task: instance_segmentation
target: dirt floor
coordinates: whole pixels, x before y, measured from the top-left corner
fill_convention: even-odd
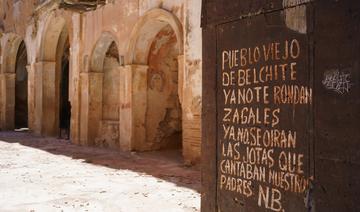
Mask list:
[[[199,211],[200,205],[200,173],[197,167],[187,167],[182,164],[180,153],[175,151],[144,153],[121,153],[116,151],[71,145],[68,141],[49,138],[36,137],[28,133],[0,132],[0,211],[111,211],[122,212],[141,211],[152,212]]]

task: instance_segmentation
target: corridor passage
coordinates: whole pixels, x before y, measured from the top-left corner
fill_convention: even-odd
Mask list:
[[[77,146],[69,143],[69,141],[50,138],[37,137],[26,132],[0,132],[0,211],[122,211],[127,212],[136,211],[159,212],[185,211],[186,212],[199,211],[200,205],[200,173],[197,168],[183,166],[180,153],[171,152],[131,153],[123,153],[113,150]]]

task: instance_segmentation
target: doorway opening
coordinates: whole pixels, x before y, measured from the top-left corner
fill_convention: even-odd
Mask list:
[[[19,46],[16,58],[15,75],[15,118],[14,116],[15,123],[15,130],[23,130],[28,128],[28,78],[27,67],[26,67],[28,63],[27,56],[26,46],[24,41],[22,41]]]
[[[147,90],[146,132],[147,142],[152,143],[160,150],[178,150],[182,149],[182,112],[178,92],[178,65],[177,56],[179,55],[179,51],[177,48],[177,40],[175,32],[170,25],[166,25],[159,30],[153,40],[149,50],[148,61],[148,92]]]
[[[183,138],[183,111],[181,97],[182,93],[182,84],[181,79],[183,71],[182,57],[183,51],[183,35],[181,23],[176,16],[162,9],[153,9],[144,14],[134,27],[131,38],[129,48],[129,55],[126,60],[126,63],[132,65],[136,72],[138,68],[142,68],[142,72],[146,73],[146,81],[144,90],[146,101],[142,99],[138,99],[140,108],[145,111],[140,111],[138,116],[134,116],[134,122],[138,124],[134,129],[144,131],[145,136],[134,136],[134,149],[141,151],[161,151],[156,155],[164,156],[168,159],[175,158],[182,159],[184,143]],[[167,158],[166,155],[171,157]]]
[[[69,97],[69,53],[70,45],[68,39],[65,44],[65,46],[62,57],[61,56],[60,81],[60,95],[59,104],[60,102],[59,109],[59,120],[60,134],[60,138],[65,139],[70,139],[70,134],[71,112],[71,105]]]

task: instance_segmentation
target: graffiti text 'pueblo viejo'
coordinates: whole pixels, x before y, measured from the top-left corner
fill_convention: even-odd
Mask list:
[[[312,88],[298,83],[298,76],[303,72],[298,64],[302,54],[300,43],[297,39],[290,39],[280,42],[264,43],[258,46],[221,51],[221,96],[220,103],[224,107],[221,112],[220,135],[219,139],[221,155],[219,162],[219,186],[222,191],[233,192],[248,198],[256,196],[257,205],[275,211],[284,211],[282,200],[283,192],[290,192],[296,194],[303,194],[309,185],[308,177],[304,175],[304,165],[306,161],[303,153],[295,151],[299,146],[299,135],[296,129],[283,129],[282,119],[285,108],[312,104]]]

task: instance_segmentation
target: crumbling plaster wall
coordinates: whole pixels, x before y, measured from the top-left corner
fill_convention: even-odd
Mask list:
[[[0,46],[4,49],[8,49],[2,51],[0,55],[0,115],[0,129],[9,129],[14,127],[14,117],[13,119],[15,108],[15,66],[17,51],[22,39],[24,39],[26,31],[26,20],[29,19],[31,13],[32,7],[31,1],[23,2],[4,1],[0,1],[0,32],[3,33],[0,37]]]
[[[179,54],[176,43],[178,42],[175,34],[171,27],[168,25],[161,30],[156,36],[150,47],[148,59],[147,90],[146,123],[146,137],[147,143],[151,143],[153,149],[172,148],[177,148],[181,147],[181,135],[182,131],[181,122],[181,107],[178,94],[178,62],[177,58]]]
[[[77,115],[76,106],[77,101],[78,63],[78,59],[77,55],[79,45],[76,34],[79,24],[76,20],[78,15],[68,12],[56,9],[56,6],[49,6],[38,11],[32,22],[28,26],[28,30],[26,34],[25,41],[28,45],[28,51],[31,57],[28,70],[29,78],[29,127],[36,133],[51,136],[57,136],[59,132],[59,117],[58,113],[59,101],[59,89],[60,75],[59,60],[62,53],[57,51],[64,49],[58,46],[61,34],[64,30],[68,31],[70,46],[70,73],[69,94],[72,107],[72,113],[71,124],[72,128],[71,133],[71,138],[76,141],[77,133],[77,127],[78,123],[76,119]]]
[[[15,76],[16,50],[17,46],[20,45],[21,40],[15,34],[11,33],[12,34],[4,34],[1,38],[1,46],[7,50],[2,51],[1,61],[0,82],[0,94],[1,92],[0,101],[0,108],[1,112],[0,121],[0,129],[7,130],[14,127],[14,119],[13,119],[15,108],[14,106],[15,102]]]
[[[34,0],[22,1],[15,1],[4,0],[0,1],[0,20],[1,18],[4,26],[4,31],[5,33],[10,32],[15,32],[19,34],[20,35],[25,35],[28,22],[32,17],[32,13],[34,8]]]
[[[185,107],[183,110],[183,127],[184,131],[183,138],[185,143],[184,148],[184,157],[191,161],[195,161],[199,160],[201,149],[200,147],[201,143],[201,119],[202,87],[202,34],[200,26],[201,14],[201,1],[193,0],[185,0],[185,22],[184,26],[185,38],[184,56],[185,64],[184,62],[185,69],[183,85],[184,85],[183,92],[183,104]]]
[[[80,84],[81,88],[80,101],[81,114],[80,118],[81,122],[79,144],[97,145],[100,141],[103,143],[113,143],[112,140],[121,138],[113,138],[120,136],[119,125],[116,128],[116,122],[103,120],[102,110],[97,109],[102,107],[104,71],[103,69],[104,61],[104,56],[98,55],[94,58],[94,52],[100,50],[102,54],[106,54],[108,42],[115,42],[119,52],[119,59],[125,55],[128,36],[131,32],[126,22],[134,23],[136,19],[138,5],[137,1],[131,1],[119,0],[108,4],[94,11],[83,14],[81,18],[82,22],[81,36],[81,51],[79,55],[80,59]],[[120,73],[121,66],[112,68]],[[121,126],[126,126],[132,124],[130,123],[122,123]],[[113,117],[112,120],[118,120],[120,117]],[[130,147],[122,147],[122,149],[128,150]],[[117,91],[120,92],[120,85]],[[126,133],[130,130],[124,130]],[[121,82],[117,84],[123,84]],[[100,44],[96,42],[101,42]]]
[[[134,27],[143,15],[152,9],[157,8],[163,9],[175,15],[182,25],[184,33],[183,41],[184,51],[179,53],[181,61],[185,71],[180,71],[179,84],[182,83],[179,92],[183,109],[183,124],[184,154],[185,158],[191,161],[199,159],[200,153],[200,129],[201,87],[201,39],[200,20],[201,2],[194,0],[149,0],[129,1],[117,0],[95,11],[85,13],[83,19],[83,33],[84,35],[82,43],[84,43],[82,54],[83,67],[81,68],[83,83],[82,88],[89,87],[88,83],[99,81],[95,75],[87,72],[91,71],[89,67],[89,62],[94,46],[104,31],[110,33],[115,37],[119,52],[120,57],[124,60],[122,65],[125,65],[119,69],[122,75],[126,75],[126,71],[130,67],[126,67],[125,61],[129,60],[128,49]],[[91,114],[85,110],[86,115],[81,115],[83,123],[90,127],[85,127],[81,133],[83,142],[89,140],[88,132],[91,126]],[[126,117],[121,117],[119,134],[129,133],[129,125],[134,124],[130,118]],[[135,103],[124,101],[119,103],[121,108],[135,107]],[[89,102],[89,94],[83,94],[81,104],[86,106]],[[126,89],[127,85],[122,85],[122,95],[129,96],[131,91]],[[119,145],[125,148],[132,149],[131,144],[123,143]],[[121,84],[128,83],[122,76]],[[148,65],[146,64],[133,64],[135,65]],[[124,135],[120,135],[120,143],[121,139]],[[139,70],[140,66],[135,67]]]
[[[92,144],[99,131],[99,126],[92,128],[94,120],[92,117],[91,104],[96,102],[96,95],[92,96],[91,92],[96,90],[102,84],[101,73],[91,71],[90,61],[96,43],[104,32],[112,35],[117,45],[120,57],[120,65],[118,69],[120,73],[120,104],[119,131],[120,147],[124,150],[133,150],[137,145],[129,142],[129,138],[142,133],[132,131],[134,122],[130,115],[136,111],[131,109],[143,110],[142,104],[137,104],[138,100],[144,97],[141,86],[147,87],[147,81],[142,82],[144,76],[146,79],[147,68],[146,64],[138,64],[129,62],[129,45],[134,28],[143,15],[155,8],[159,8],[168,11],[180,21],[184,35],[180,44],[184,47],[178,58],[179,74],[179,88],[178,92],[182,108],[183,138],[183,153],[186,160],[191,161],[197,160],[200,156],[201,62],[201,38],[200,21],[201,1],[195,0],[115,0],[96,10],[80,14],[57,9],[55,4],[47,4],[41,8],[34,6],[35,0],[18,1],[13,5],[11,0],[3,0],[3,5],[7,7],[1,11],[6,17],[3,21],[5,35],[0,39],[3,48],[8,41],[8,33],[12,32],[24,39],[28,53],[28,72],[29,82],[28,86],[29,112],[29,126],[33,131],[42,134],[44,124],[42,110],[42,93],[51,85],[43,84],[43,73],[54,68],[54,61],[48,61],[41,57],[44,46],[44,35],[50,19],[64,19],[69,32],[70,42],[70,97],[72,109],[71,124],[71,140],[75,143],[85,145]],[[116,129],[112,122],[110,127],[101,126],[106,129]],[[8,56],[3,52],[3,60]],[[135,86],[136,82],[140,86]]]
[[[139,63],[135,64],[125,61],[131,61],[128,52],[132,34],[137,23],[143,15],[155,8],[163,9],[176,16],[181,23],[184,34],[182,40],[184,48],[183,52],[179,52],[179,67],[179,94],[183,110],[183,129],[184,149],[183,153],[186,159],[190,161],[198,160],[200,153],[200,134],[201,82],[201,38],[200,21],[201,1],[193,0],[147,0],[131,1],[117,0],[95,11],[85,13],[83,16],[82,40],[83,46],[80,57],[83,58],[81,63],[82,93],[81,98],[82,109],[86,108],[90,101],[88,94],[82,92],[91,85],[86,85],[91,82],[101,84],[98,76],[90,71],[89,62],[95,45],[102,33],[107,32],[112,34],[116,40],[123,66],[119,70],[121,73],[121,79],[119,88],[122,96],[120,106],[123,112],[123,117],[120,117],[120,146],[124,149],[130,150],[136,148],[136,144],[127,143],[125,140],[133,135],[125,135],[129,133],[142,133],[140,132],[129,132],[129,127],[135,124],[132,119],[128,115],[132,111],[125,109],[133,107],[139,108],[144,105],[138,105],[134,102],[137,97],[130,98],[132,92],[136,92],[141,95],[140,91],[130,89],[132,82],[128,72],[135,71],[135,69],[144,69],[140,66],[148,64]],[[88,134],[97,130],[91,128],[91,109],[85,109],[84,114],[89,114],[82,117],[81,123],[85,123],[81,133],[81,144],[95,136]],[[128,101],[127,97],[134,101]],[[138,110],[146,110],[146,107]]]
[[[48,26],[61,19],[65,21],[65,26],[69,30],[70,44],[77,43],[76,29],[80,28],[80,23],[76,21],[80,15],[57,9],[57,5],[49,0],[50,4],[46,4],[41,7],[35,4],[36,0],[28,1],[18,1],[14,2],[9,0],[2,3],[7,8],[3,11],[4,35],[1,39],[1,44],[9,48],[14,45],[13,38],[15,37],[25,41],[28,58],[28,64],[27,68],[29,80],[28,87],[29,128],[33,131],[42,135],[44,126],[50,123],[45,123],[43,111],[43,92],[52,88],[54,85],[43,83],[45,75],[49,76],[49,71],[55,68],[55,61],[42,56],[42,53],[47,51],[44,43],[44,39]],[[70,47],[73,53],[70,62],[73,66],[70,68],[72,81],[70,90],[75,93],[71,93],[72,100],[76,102],[78,98],[74,98],[76,91],[76,79],[78,75],[76,73],[78,68],[77,61],[76,45]],[[2,57],[4,62],[15,57],[8,52],[3,52]],[[57,43],[56,36],[54,36],[54,40],[48,40],[47,43]],[[76,129],[72,132],[76,136]],[[47,49],[52,45],[47,45]],[[1,104],[7,104],[5,101]],[[1,91],[6,93],[6,90]]]

